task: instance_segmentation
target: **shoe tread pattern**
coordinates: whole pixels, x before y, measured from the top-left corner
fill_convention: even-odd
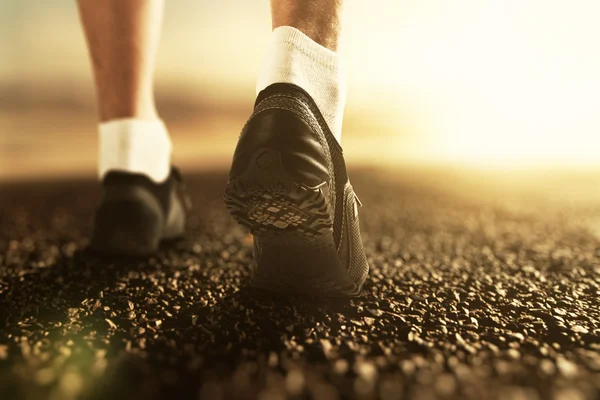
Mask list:
[[[326,181],[317,188],[311,188],[295,181],[283,168],[280,154],[274,149],[258,149],[244,174],[228,183],[225,191],[224,198],[227,210],[237,222],[248,228],[254,236],[255,243],[254,247],[255,263],[253,270],[252,286],[282,292],[334,296],[345,296],[356,293],[356,287],[349,279],[344,267],[340,264],[333,236],[333,222]],[[267,169],[259,160],[267,157],[273,158]]]

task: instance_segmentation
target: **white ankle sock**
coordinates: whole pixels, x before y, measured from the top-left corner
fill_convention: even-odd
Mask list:
[[[111,170],[144,174],[157,183],[164,181],[170,175],[172,144],[166,127],[161,120],[120,119],[99,124],[99,156],[98,171],[100,179]]]
[[[346,98],[346,87],[345,74],[341,57],[336,53],[320,45],[299,30],[289,26],[281,26],[272,31],[270,47],[258,77],[256,89],[257,93],[274,83],[283,82],[297,85],[305,90],[311,95],[336,139],[340,142],[343,116]]]

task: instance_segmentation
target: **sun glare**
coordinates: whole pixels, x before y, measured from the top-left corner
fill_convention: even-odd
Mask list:
[[[592,1],[557,2],[531,1],[474,1],[446,2],[428,1],[404,5],[396,2],[384,13],[391,24],[386,24],[376,18],[367,18],[365,25],[352,28],[347,48],[350,53],[360,55],[360,60],[354,58],[351,73],[369,78],[365,91],[370,87],[393,87],[400,97],[411,96],[419,105],[415,123],[427,137],[422,142],[433,155],[455,161],[479,164],[547,164],[600,165],[600,76],[600,52],[596,51],[600,28],[594,16],[600,15],[600,3]],[[384,34],[382,40],[362,34],[367,30]],[[349,10],[354,13],[367,13],[367,5]],[[385,27],[377,30],[377,24]]]

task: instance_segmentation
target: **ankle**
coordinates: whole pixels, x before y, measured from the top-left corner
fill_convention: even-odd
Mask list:
[[[329,128],[339,142],[341,138],[341,131],[346,95],[346,86],[344,66],[341,57],[336,53],[316,42],[299,30],[289,26],[283,26],[274,30],[271,37],[271,44],[257,81],[257,93],[274,83],[289,83],[294,84],[302,88],[312,97],[326,121]]]
[[[115,120],[131,119],[144,120],[160,120],[154,99],[150,98],[140,100],[137,98],[129,98],[126,96],[119,96],[115,95],[110,95],[100,96],[98,100],[99,106],[98,110],[100,123],[104,123]]]
[[[172,144],[166,127],[160,119],[148,119],[128,118],[126,119],[116,119],[101,123],[99,129],[100,152],[99,157],[98,172],[101,180],[110,171],[117,171],[144,174],[156,183],[162,182],[168,178],[170,171]]]

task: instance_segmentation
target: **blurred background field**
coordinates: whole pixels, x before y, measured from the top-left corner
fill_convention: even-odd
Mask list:
[[[377,3],[347,0],[342,51],[347,62],[349,89],[343,143],[350,164],[430,165],[502,170],[557,170],[596,171],[600,166],[600,54],[596,50],[600,27],[596,22],[600,5],[592,0],[579,0],[571,2],[462,0],[453,2],[437,0],[382,0]],[[93,86],[86,50],[74,0],[3,0],[0,4],[0,181],[95,175],[97,140]],[[254,84],[270,32],[268,0],[239,1],[180,0],[168,2],[156,75],[158,108],[171,129],[175,144],[174,161],[187,170],[226,169],[241,128],[250,112],[255,98]]]

